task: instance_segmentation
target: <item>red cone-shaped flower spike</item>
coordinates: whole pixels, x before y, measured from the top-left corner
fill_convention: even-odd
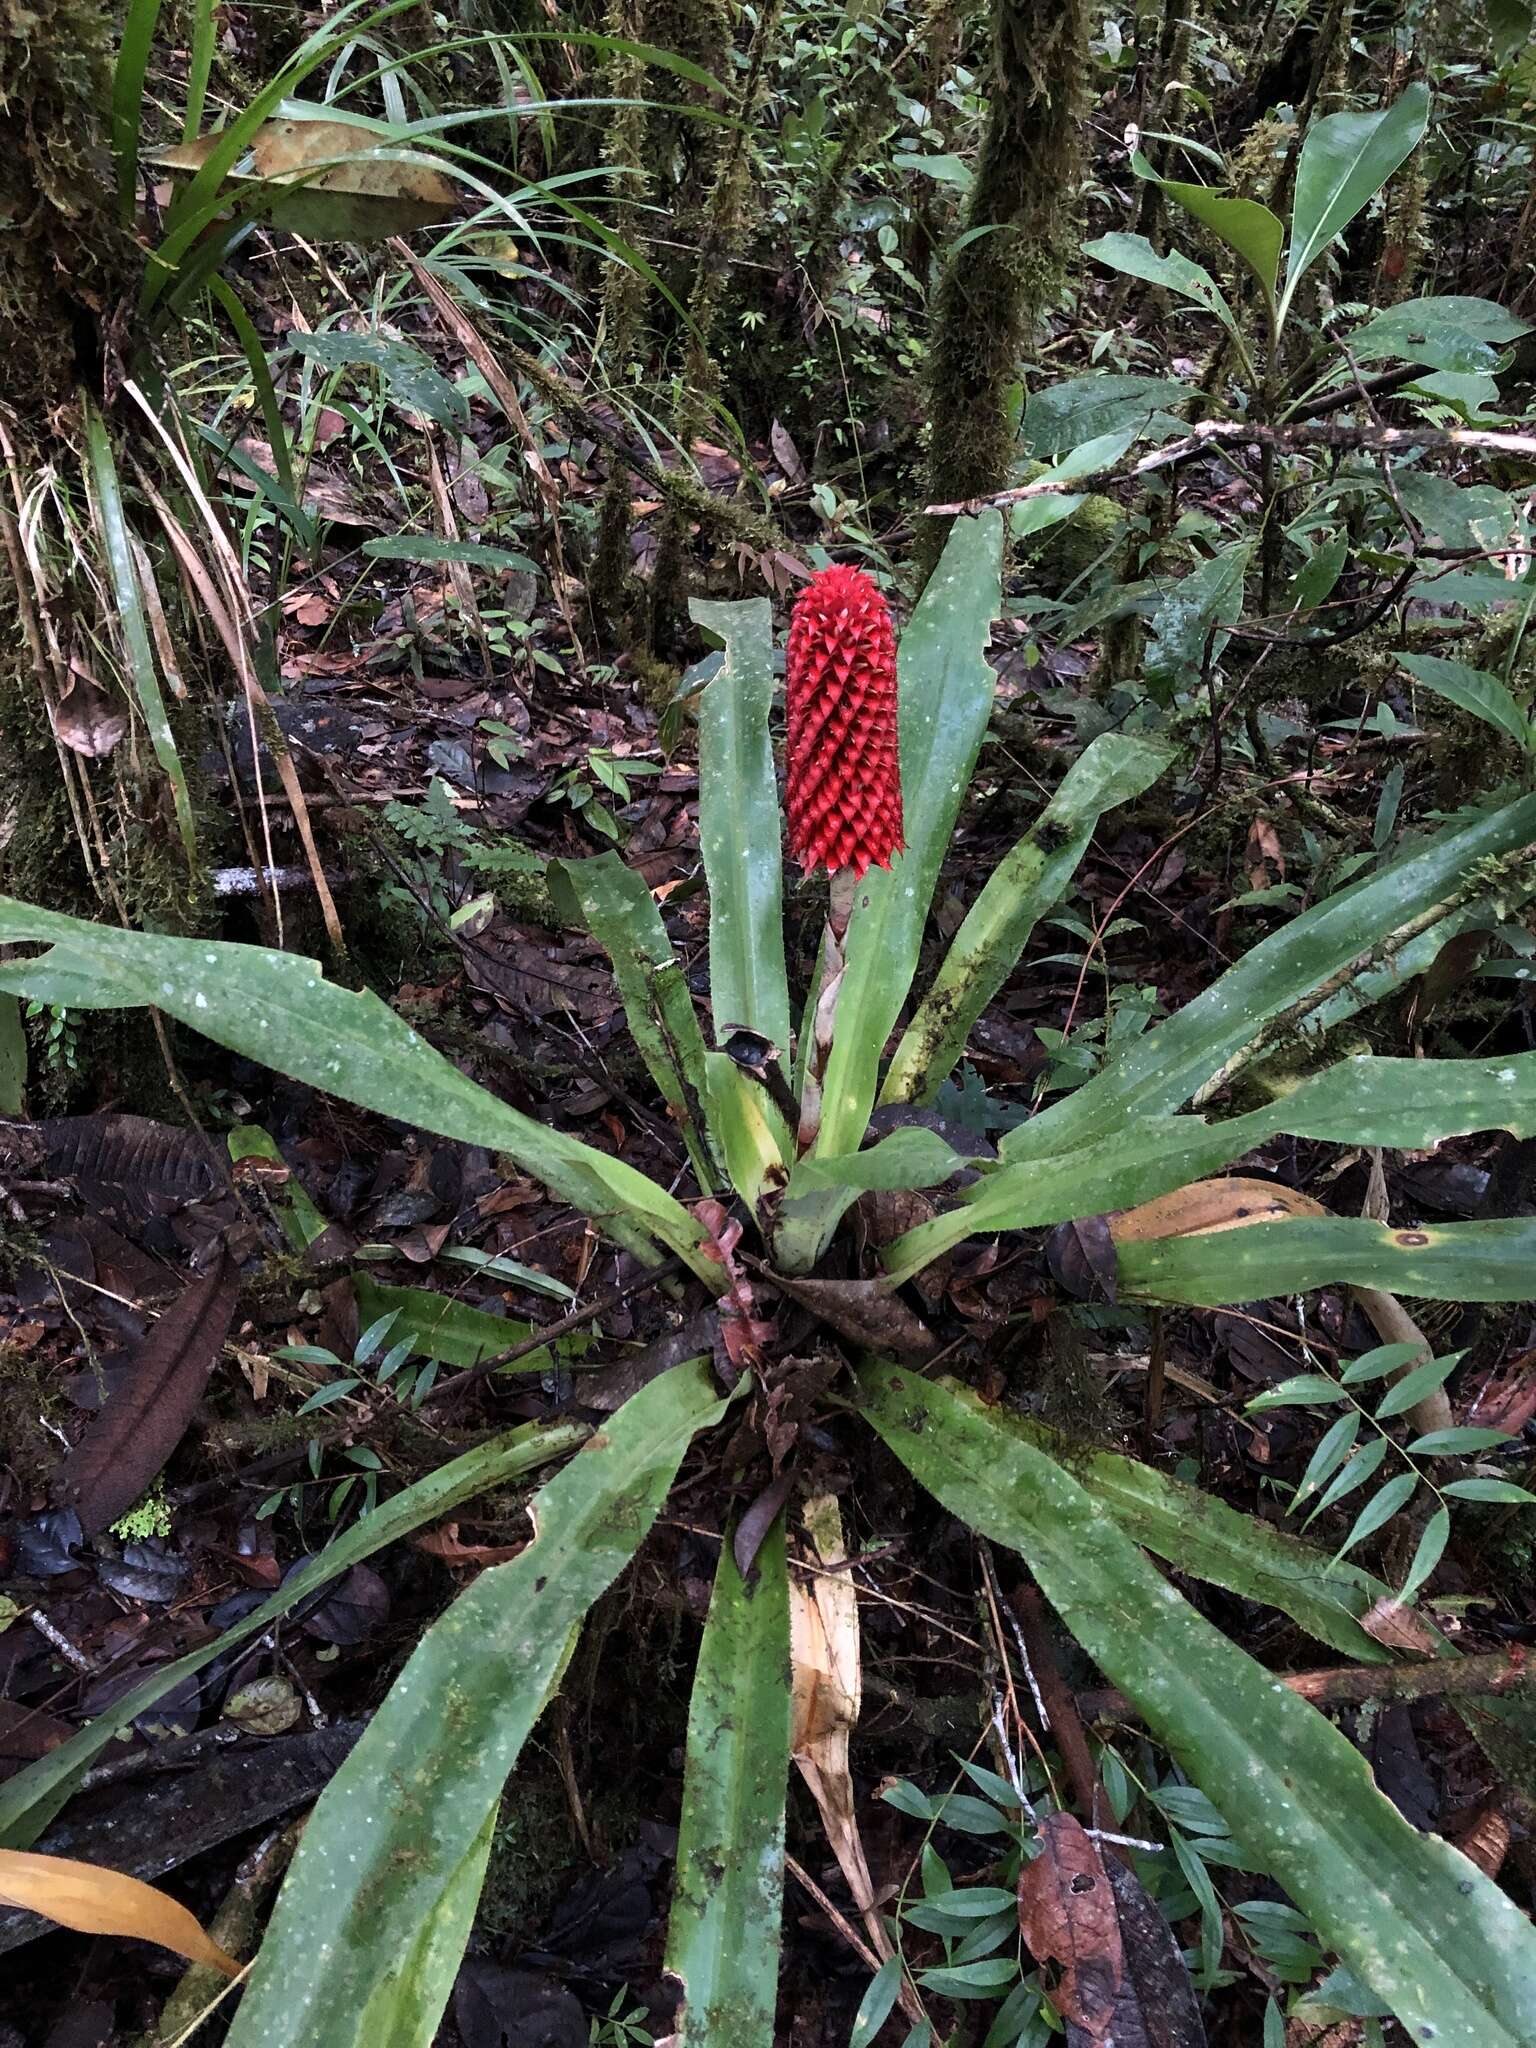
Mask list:
[[[799,595],[792,617],[787,648],[787,807],[790,851],[807,870],[852,868],[856,879],[872,864],[886,867],[904,845],[898,737],[896,641],[887,601],[872,580],[859,569],[837,565],[819,572]]]

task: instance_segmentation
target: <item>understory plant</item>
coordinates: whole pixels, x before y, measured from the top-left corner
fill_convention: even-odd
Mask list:
[[[1475,1130],[1536,1136],[1536,1058],[1325,1061],[1329,1032],[1426,968],[1455,933],[1497,925],[1530,888],[1536,796],[1511,794],[1454,817],[1262,942],[1191,1003],[1115,1051],[1093,1078],[1006,1133],[995,1157],[960,1157],[924,1116],[1042,915],[1060,899],[1102,813],[1144,791],[1170,764],[1160,743],[1117,733],[1095,739],[979,891],[925,994],[909,1001],[934,889],[988,722],[996,680],[984,652],[1000,602],[1000,517],[960,519],[896,655],[900,784],[892,757],[890,628],[879,593],[844,571],[817,585],[791,635],[789,780],[794,851],[833,870],[823,946],[794,1031],[782,922],[781,814],[771,733],[773,654],[768,602],[695,603],[694,619],[724,650],[700,709],[700,839],[710,904],[707,1029],[648,887],[614,852],[560,866],[554,887],[609,951],[631,1030],[691,1155],[698,1200],[682,1200],[630,1165],[503,1104],[444,1059],[372,994],[336,987],[314,962],[278,951],[111,929],[0,899],[4,990],[73,1010],[149,1005],[237,1052],[343,1100],[506,1155],[647,1266],[677,1260],[718,1297],[735,1384],[695,1357],[645,1384],[536,1495],[530,1546],[477,1578],[428,1630],[310,1819],[229,2037],[235,2047],[430,2042],[468,1939],[504,1782],[570,1658],[584,1616],[644,1541],[692,1441],[787,1365],[764,1309],[775,1286],[814,1310],[851,1369],[842,1397],[948,1512],[1020,1556],[1070,1632],[1225,1819],[1245,1859],[1281,1884],[1311,1925],[1417,2040],[1445,2048],[1514,2048],[1536,2036],[1536,1941],[1525,1915],[1462,1853],[1406,1821],[1335,1726],[1209,1623],[1148,1557],[1276,1608],[1354,1662],[1391,1658],[1362,1621],[1390,1590],[1369,1575],[1123,1456],[1068,1447],[1047,1427],[919,1370],[938,1342],[902,1284],[949,1253],[1001,1233],[1105,1216],[1121,1302],[1223,1304],[1329,1285],[1488,1302],[1529,1296],[1536,1218],[1404,1229],[1359,1219],[1289,1214],[1212,1234],[1245,1208],[1198,1184],[1278,1133],[1355,1146],[1422,1147]],[[781,1515],[755,1550],[724,1544],[695,1680],[668,1964],[682,1990],[676,2039],[687,2048],[771,2048],[783,1882],[792,1542]],[[114,1731],[215,1646],[173,1664],[0,1791],[0,1840],[32,1842]],[[842,1220],[864,1191],[935,1189],[928,1212],[860,1270]],[[1275,1099],[1217,1119],[1200,1110],[1265,1054],[1300,1046],[1314,1071]],[[349,1558],[430,1509],[401,1495],[341,1537]],[[1530,1759],[1518,1704],[1469,1702],[1470,1726]],[[478,1470],[543,1454],[524,1432],[468,1455]],[[463,1460],[421,1485],[463,1498]],[[751,1281],[734,1247],[744,1228],[757,1242]],[[272,1602],[240,1627],[270,1626]]]

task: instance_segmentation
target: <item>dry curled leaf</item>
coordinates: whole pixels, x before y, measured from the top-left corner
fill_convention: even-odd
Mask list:
[[[1095,1844],[1074,1816],[1057,1812],[1041,1822],[1041,1854],[1020,1869],[1018,1891],[1019,1921],[1024,1941],[1045,1975],[1047,1964],[1057,1967],[1046,1988],[1061,2015],[1078,2027],[1089,2042],[1107,2042],[1123,1978],[1124,1960],[1119,1918],[1107,1872]]]
[[[282,117],[264,122],[250,142],[253,176],[234,174],[227,182],[237,189],[264,184],[289,188],[269,196],[264,212],[274,225],[315,238],[367,241],[442,223],[461,198],[459,189],[443,171],[424,161],[421,147],[368,124]],[[217,132],[160,151],[152,160],[172,170],[198,171],[221,136]]]
[[[1434,1655],[1438,1641],[1417,1611],[1390,1597],[1383,1597],[1376,1600],[1361,1618],[1361,1627],[1385,1647],[1422,1655]]]
[[[830,1280],[785,1277],[774,1273],[773,1285],[851,1342],[902,1358],[919,1359],[930,1357],[939,1348],[936,1337],[885,1280],[874,1279]]]
[[[0,1902],[40,1914],[77,1932],[144,1939],[177,1952],[192,1962],[207,1964],[231,1977],[240,1974],[240,1964],[209,1938],[193,1915],[182,1905],[140,1880],[84,1862],[34,1853],[0,1850]]]
[[[791,1756],[817,1804],[823,1827],[876,1954],[884,1962],[893,1952],[888,1931],[876,1905],[873,1883],[857,1823],[849,1755],[850,1738],[861,1709],[861,1666],[857,1592],[847,1562],[840,1511],[834,1495],[822,1494],[807,1501],[802,1513],[813,1569],[791,1571],[789,1584],[792,1682]],[[914,2020],[921,2016],[904,1985],[900,2001]]]

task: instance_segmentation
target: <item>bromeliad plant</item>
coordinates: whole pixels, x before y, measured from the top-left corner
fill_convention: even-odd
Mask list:
[[[961,520],[899,646],[900,790],[894,778],[889,619],[865,579],[833,571],[801,601],[789,658],[791,840],[803,862],[833,868],[832,913],[794,1046],[781,907],[781,821],[770,732],[772,630],[766,601],[694,606],[724,656],[700,709],[701,845],[711,899],[708,1037],[647,886],[612,853],[561,867],[555,882],[609,951],[634,1036],[689,1148],[703,1202],[696,1211],[637,1170],[496,1100],[431,1049],[374,996],[330,985],[314,963],[279,952],[122,932],[0,900],[0,943],[43,950],[0,965],[0,989],[77,1009],[150,1004],[229,1047],[343,1099],[509,1155],[645,1263],[673,1256],[720,1294],[723,1195],[758,1234],[764,1271],[806,1294],[849,1206],[864,1189],[939,1188],[964,1164],[975,1178],[885,1250],[883,1271],[817,1288],[833,1327],[876,1332],[900,1282],[968,1239],[1139,1206],[1213,1173],[1278,1132],[1357,1145],[1420,1146],[1477,1129],[1536,1135],[1536,1053],[1487,1062],[1358,1058],[1320,1070],[1272,1104],[1214,1122],[1193,1111],[1263,1051],[1308,1042],[1403,983],[1460,930],[1496,924],[1532,888],[1536,795],[1463,815],[1265,941],[1183,1010],[1116,1053],[1096,1077],[1007,1134],[996,1160],[959,1160],[936,1130],[899,1117],[932,1101],[1041,915],[1062,894],[1102,812],[1144,790],[1168,763],[1158,744],[1118,734],[1096,739],[982,889],[896,1043],[941,862],[989,719],[995,678],[983,654],[999,601],[1000,521]],[[1445,2048],[1514,2048],[1536,2036],[1536,1941],[1524,1916],[1470,1861],[1401,1818],[1340,1732],[1204,1620],[1144,1554],[1274,1606],[1351,1660],[1388,1659],[1361,1619],[1389,1590],[1368,1575],[1124,1457],[1063,1450],[1051,1431],[852,1342],[858,1406],[875,1432],[952,1514],[1021,1554],[1065,1624],[1223,1815],[1238,1841],[1417,2039]],[[482,1573],[429,1630],[311,1818],[230,2037],[236,2048],[282,2040],[319,2048],[430,2041],[466,1943],[504,1781],[567,1663],[584,1615],[645,1539],[691,1441],[730,1405],[701,1357],[640,1390],[535,1498],[535,1539],[517,1560]],[[766,2048],[772,2043],[791,1717],[786,1679],[791,1593],[782,1526],[764,1542],[747,1579],[725,1545],[695,1681],[669,1962],[683,1989],[677,2039],[688,2048]],[[1484,1301],[1528,1296],[1536,1236],[1531,1219],[1398,1231],[1372,1222],[1303,1215],[1213,1237],[1117,1226],[1121,1299],[1218,1304],[1334,1283]],[[0,1791],[0,1829],[14,1846],[33,1839],[119,1724],[188,1670],[183,1659]],[[1480,1702],[1476,1728],[1497,1722],[1505,1759],[1526,1739],[1514,1702]],[[897,1128],[865,1145],[877,1101]],[[910,1309],[888,1323],[920,1349]]]

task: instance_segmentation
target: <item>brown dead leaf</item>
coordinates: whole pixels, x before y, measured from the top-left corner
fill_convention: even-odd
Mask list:
[[[773,1285],[850,1341],[907,1359],[929,1358],[938,1348],[937,1338],[906,1304],[883,1280],[859,1279],[843,1281],[793,1278],[772,1274]]]
[[[1388,1648],[1425,1655],[1434,1655],[1438,1641],[1417,1611],[1387,1596],[1376,1600],[1361,1618],[1361,1626],[1376,1640]]]
[[[770,444],[774,457],[790,484],[801,485],[807,481],[807,473],[795,442],[788,430],[775,418],[770,427]]]
[[[1536,1352],[1527,1351],[1507,1363],[1497,1374],[1489,1376],[1477,1391],[1466,1417],[1469,1424],[1479,1427],[1501,1429],[1511,1436],[1517,1436],[1536,1415]]]
[[[1170,1925],[1128,1866],[1111,1857],[1103,1863],[1113,1895],[1120,1929],[1124,1971],[1107,2038],[1118,2048],[1206,2048],[1206,2036],[1189,1972]],[[1069,2020],[1066,2029],[1067,2048],[1086,2048],[1096,2037]]]
[[[723,1364],[716,1364],[731,1384],[744,1370],[755,1369],[761,1364],[763,1347],[771,1341],[776,1331],[773,1322],[757,1316],[752,1285],[735,1255],[742,1233],[740,1220],[728,1217],[721,1203],[709,1198],[694,1204],[695,1214],[708,1234],[702,1249],[721,1266],[724,1288],[717,1302],[721,1343],[725,1355]]]
[[[1285,861],[1279,838],[1273,823],[1260,813],[1255,816],[1250,826],[1245,856],[1250,887],[1255,890],[1265,888],[1285,876]]]
[[[172,1898],[135,1878],[74,1859],[0,1849],[0,1901],[40,1914],[75,1931],[147,1940],[170,1949],[193,1962],[207,1964],[231,1978],[240,1974],[241,1965],[210,1939],[193,1915]]]
[[[447,1521],[419,1535],[412,1540],[413,1547],[452,1567],[489,1566],[508,1562],[521,1554],[526,1544],[496,1545],[465,1543],[460,1538],[458,1521]]]
[[[141,1344],[127,1382],[110,1397],[54,1476],[55,1502],[75,1507],[86,1535],[104,1530],[131,1506],[168,1461],[188,1427],[231,1325],[240,1285],[239,1266],[224,1248],[208,1273],[193,1281],[164,1313]]]
[[[1075,1817],[1058,1811],[1041,1821],[1042,1853],[1021,1868],[1018,1887],[1019,1920],[1023,1939],[1044,1973],[1047,1963],[1059,1966],[1046,1988],[1063,2017],[1077,2026],[1089,2043],[1108,2040],[1124,1973],[1124,1952],[1114,1893],[1098,1849]]]
[[[100,759],[109,755],[127,732],[128,718],[120,700],[116,700],[76,661],[71,661],[69,682],[52,711],[52,721],[59,740],[73,751],[86,759]]]
[[[333,615],[333,606],[321,591],[310,588],[293,590],[285,594],[281,602],[281,608],[285,616],[299,626],[313,628],[328,625]]]

